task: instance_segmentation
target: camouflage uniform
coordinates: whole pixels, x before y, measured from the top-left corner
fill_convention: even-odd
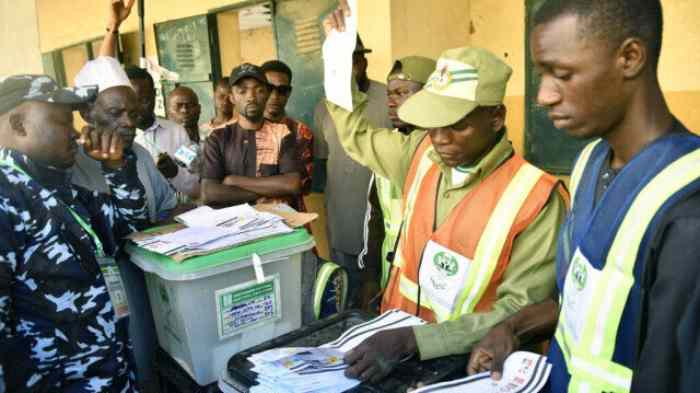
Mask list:
[[[96,256],[96,247],[92,239],[69,212],[68,205],[92,227],[102,241],[106,255],[115,255],[119,241],[123,236],[146,225],[148,218],[143,189],[138,180],[133,154],[127,153],[127,164],[119,170],[103,169],[112,195],[99,194],[71,185],[69,172],[41,166],[17,151],[0,148],[0,161],[12,161],[27,174],[0,162],[0,302],[0,391],[43,392],[135,392],[130,346],[127,335],[127,318],[117,319]]]

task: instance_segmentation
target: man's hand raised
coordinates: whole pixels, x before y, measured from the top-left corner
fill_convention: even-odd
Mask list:
[[[108,28],[112,29],[117,30],[123,21],[127,19],[131,12],[133,6],[136,0],[109,0],[110,4],[108,24]]]
[[[332,12],[324,19],[323,24],[325,35],[328,36],[333,29],[341,32],[345,30],[345,18],[351,15],[350,7],[349,6],[347,0],[339,0],[339,5],[337,9]]]
[[[102,163],[109,168],[116,169],[122,167],[124,163],[124,144],[122,139],[118,132],[110,130],[100,130],[90,126],[87,126],[82,129],[81,135],[81,142],[86,153],[92,158]]]

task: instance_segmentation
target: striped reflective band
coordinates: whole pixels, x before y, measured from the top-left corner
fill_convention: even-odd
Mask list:
[[[584,170],[595,147],[599,142],[600,144],[601,139],[599,139],[589,143],[581,152],[578,158],[572,171],[569,184],[569,187],[571,194],[572,205],[575,199],[575,193]]]
[[[403,244],[406,240],[408,229],[412,224],[414,216],[413,212],[418,192],[426,174],[434,164],[429,157],[430,152],[434,151],[434,147],[432,145],[427,148],[421,157],[415,176],[405,202],[404,211],[405,223],[401,237],[400,243],[397,250],[397,254],[394,263],[397,267],[402,268],[404,263],[404,259],[402,253]]]
[[[451,314],[451,310],[441,306],[438,302],[432,303],[428,297],[426,297],[424,292],[421,292],[420,301],[420,306],[430,310],[435,314],[436,320],[437,322],[441,322],[447,319]],[[403,296],[414,303],[418,304],[418,286],[415,282],[401,274],[399,284],[399,290]]]
[[[526,163],[522,165],[503,193],[490,217],[488,222],[478,242],[473,260],[473,265],[469,271],[465,285],[466,290],[456,304],[456,311],[452,317],[454,319],[473,311],[489,284],[492,276],[496,268],[512,226],[515,219],[531,192],[544,173],[535,167]]]

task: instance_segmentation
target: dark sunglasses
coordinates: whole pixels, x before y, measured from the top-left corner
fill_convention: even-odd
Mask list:
[[[292,90],[292,86],[288,85],[280,85],[278,86],[270,84],[271,89],[276,92],[280,95],[284,96],[288,96],[291,92]]]

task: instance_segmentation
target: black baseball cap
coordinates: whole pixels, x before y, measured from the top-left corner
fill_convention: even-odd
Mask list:
[[[230,82],[231,86],[235,85],[241,80],[245,78],[252,78],[257,80],[264,85],[268,85],[267,79],[261,67],[248,63],[243,63],[232,70],[230,78]]]
[[[30,101],[34,101],[59,104],[67,104],[76,107],[82,104],[94,101],[98,92],[98,86],[87,86],[71,88],[61,88],[51,77],[44,75],[14,75],[0,80],[0,115],[4,114],[15,108],[24,102]]]

